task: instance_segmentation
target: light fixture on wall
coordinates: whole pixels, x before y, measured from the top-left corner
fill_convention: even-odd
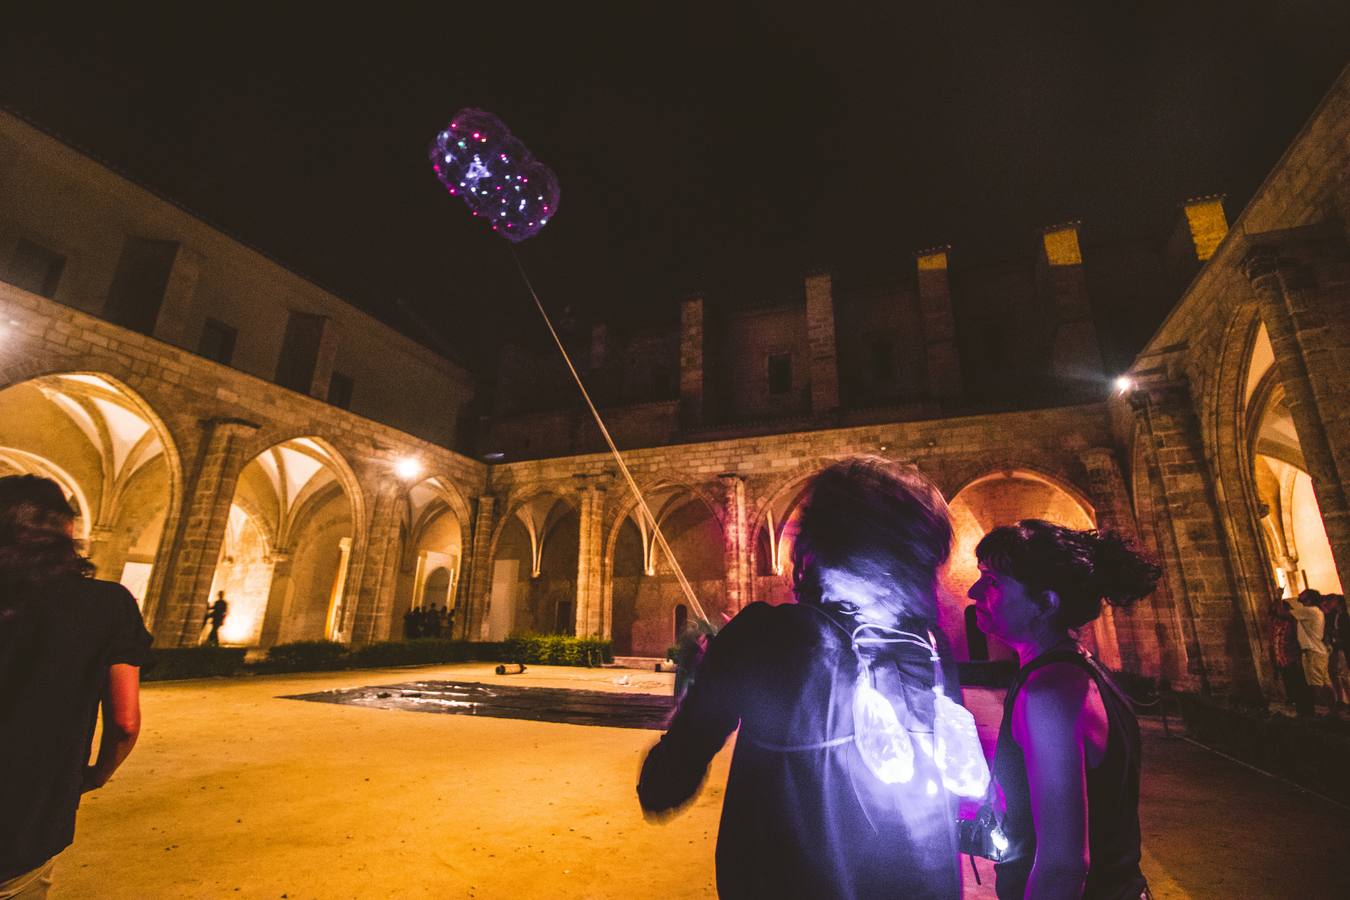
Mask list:
[[[420,461],[411,457],[402,457],[395,462],[393,467],[396,475],[401,479],[410,481],[421,475],[423,468]]]
[[[1122,374],[1114,379],[1114,386],[1116,391],[1120,394],[1126,394],[1132,391],[1135,387],[1135,383],[1134,379],[1127,375]]]

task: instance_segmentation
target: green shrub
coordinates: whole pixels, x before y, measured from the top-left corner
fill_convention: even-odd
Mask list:
[[[151,664],[143,669],[141,677],[143,681],[159,681],[234,675],[243,668],[245,648],[209,646],[157,649],[153,651]]]
[[[261,671],[278,672],[329,671],[348,667],[350,663],[350,651],[344,644],[323,640],[311,640],[276,645],[269,649],[265,660],[258,666]]]
[[[507,661],[534,664],[589,666],[613,661],[611,641],[593,637],[576,637],[568,635],[527,633],[510,637],[502,644],[500,656]]]
[[[470,661],[495,661],[501,658],[501,644],[494,642],[473,642],[435,638],[422,638],[410,640],[380,642],[362,646],[351,651],[349,664],[356,668],[434,664]]]

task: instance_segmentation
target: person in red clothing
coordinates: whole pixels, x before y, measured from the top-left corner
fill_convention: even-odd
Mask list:
[[[0,736],[0,898],[42,899],[48,892],[57,855],[73,841],[76,813],[82,793],[104,786],[132,750],[140,730],[139,675],[151,643],[134,598],[120,584],[92,579],[93,565],[79,553],[73,537],[74,513],[56,482],[30,475],[0,477]],[[94,764],[87,764],[100,702],[102,707],[102,738]]]

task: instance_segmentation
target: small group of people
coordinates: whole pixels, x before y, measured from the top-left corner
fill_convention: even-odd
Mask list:
[[[1343,594],[1326,594],[1310,588],[1293,597],[1277,599],[1271,612],[1271,652],[1288,700],[1300,718],[1311,718],[1317,715],[1318,706],[1325,708],[1325,715],[1340,715],[1350,710],[1350,617]]]
[[[428,605],[430,606],[410,608],[404,615],[403,635],[407,639],[451,637],[455,611],[444,606]]]
[[[918,473],[877,458],[853,458],[836,464],[814,476],[801,504],[792,556],[795,604],[750,604],[713,636],[664,736],[646,756],[636,792],[646,814],[659,821],[695,796],[712,758],[739,727],[725,795],[716,854],[718,892],[723,898],[958,898],[961,894],[956,794],[947,789],[953,745],[942,746],[942,717],[961,696],[949,648],[937,623],[937,574],[950,553],[953,531],[946,505],[935,486]],[[997,895],[1003,899],[1083,897],[1137,900],[1150,896],[1140,864],[1140,731],[1129,702],[1075,635],[1109,604],[1123,607],[1153,591],[1161,571],[1116,535],[1027,520],[991,530],[975,548],[980,578],[969,589],[980,628],[1013,648],[1022,666],[1007,693],[985,803],[993,838]]]

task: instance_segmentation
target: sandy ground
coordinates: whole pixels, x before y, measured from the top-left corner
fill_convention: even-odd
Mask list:
[[[137,750],[111,784],[85,798],[75,843],[58,861],[53,898],[348,898],[394,897],[563,898],[685,898],[714,896],[713,853],[730,745],[716,758],[703,792],[682,815],[661,826],[646,823],[633,791],[640,760],[657,732],[361,708],[278,699],[285,694],[424,679],[501,680],[487,665],[466,665],[154,684],[143,689],[144,732]],[[1350,820],[1345,811],[1151,729],[1146,752],[1145,865],[1157,897],[1350,897],[1350,883],[1330,866],[1329,851],[1350,844]],[[533,667],[511,685],[669,693],[672,676],[653,673]],[[971,697],[989,735],[997,698]],[[986,887],[967,886],[968,899],[993,897]]]

